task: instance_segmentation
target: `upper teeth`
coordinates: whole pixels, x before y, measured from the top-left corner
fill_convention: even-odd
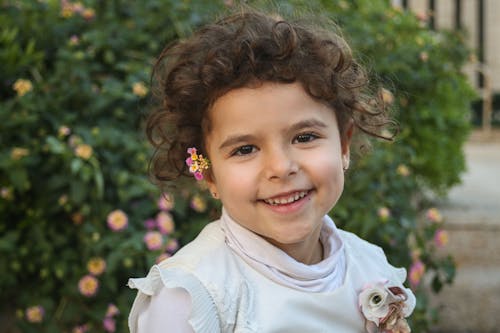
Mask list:
[[[297,192],[287,197],[276,198],[266,199],[264,201],[269,204],[274,205],[291,203],[304,197],[307,195],[308,191],[300,191],[302,192]]]

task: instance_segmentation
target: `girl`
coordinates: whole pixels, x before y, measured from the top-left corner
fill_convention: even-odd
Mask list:
[[[390,265],[381,249],[348,232],[337,229],[327,214],[335,205],[343,190],[345,172],[349,166],[350,143],[355,128],[379,138],[387,121],[383,106],[378,97],[365,94],[366,75],[352,58],[348,47],[339,35],[302,22],[293,22],[248,10],[244,10],[203,28],[190,38],[164,49],[154,70],[153,77],[160,93],[161,105],[149,117],[147,130],[150,140],[157,150],[151,168],[159,182],[167,182],[189,173],[206,183],[213,196],[221,201],[223,207],[220,219],[207,225],[196,239],[170,258],[153,267],[145,278],[131,279],[128,285],[139,290],[129,317],[130,331],[137,332],[409,332],[405,318],[411,314],[415,304],[413,293],[402,285],[407,273]]]

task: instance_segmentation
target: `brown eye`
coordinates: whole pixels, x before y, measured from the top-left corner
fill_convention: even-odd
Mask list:
[[[241,156],[250,154],[254,152],[255,150],[255,146],[250,145],[246,145],[238,148],[234,151],[232,155]]]
[[[305,134],[300,134],[295,137],[293,141],[295,142],[293,143],[306,143],[314,140],[318,138],[318,136],[312,133],[303,133]]]

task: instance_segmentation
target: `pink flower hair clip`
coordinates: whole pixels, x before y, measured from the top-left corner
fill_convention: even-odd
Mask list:
[[[208,169],[210,165],[209,160],[202,155],[197,153],[197,149],[193,147],[187,149],[187,153],[191,155],[185,160],[186,164],[189,168],[190,174],[191,172],[194,176],[197,181],[203,180],[203,171]]]

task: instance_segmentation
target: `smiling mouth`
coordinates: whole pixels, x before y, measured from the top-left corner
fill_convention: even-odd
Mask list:
[[[308,195],[310,191],[297,191],[297,192],[289,194],[289,195],[279,197],[261,200],[268,204],[273,206],[290,204],[294,202],[298,201]]]

